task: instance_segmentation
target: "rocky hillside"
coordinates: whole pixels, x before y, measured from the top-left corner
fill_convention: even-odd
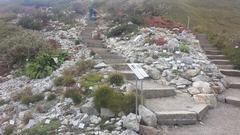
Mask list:
[[[27,29],[32,29],[42,36],[30,37],[30,41],[25,39],[25,33],[20,37],[13,35],[4,37],[11,38],[10,46],[4,46],[7,58],[17,58],[13,62],[11,70],[6,76],[0,77],[0,134],[8,135],[12,134],[23,135],[50,135],[54,134],[61,135],[65,134],[69,135],[74,134],[86,135],[90,134],[99,135],[152,135],[167,134],[164,128],[198,124],[202,122],[210,109],[217,109],[219,95],[226,91],[229,85],[225,77],[214,63],[208,59],[195,34],[180,24],[163,17],[146,17],[141,20],[135,19],[125,21],[121,20],[109,21],[112,15],[101,10],[101,14],[96,21],[90,21],[84,12],[79,12],[69,7],[61,11],[45,6],[36,9],[32,6],[26,11],[20,12],[11,24],[21,27],[20,31],[28,31],[27,35],[33,35],[32,31]],[[135,82],[135,75],[128,67],[127,63],[138,63],[147,73],[149,77],[144,79],[142,90]],[[32,11],[40,11],[44,14],[36,14]],[[224,98],[222,102],[233,101]],[[21,51],[26,53],[11,53]],[[18,58],[15,54],[21,54]],[[30,52],[34,52],[30,57]],[[147,23],[138,23],[142,21]],[[24,43],[33,43],[29,45]]]

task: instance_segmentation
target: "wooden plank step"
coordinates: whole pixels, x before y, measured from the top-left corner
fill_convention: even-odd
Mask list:
[[[208,55],[221,55],[223,53],[221,51],[217,50],[205,50],[205,53]]]

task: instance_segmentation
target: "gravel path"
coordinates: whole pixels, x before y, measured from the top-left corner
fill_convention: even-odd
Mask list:
[[[240,135],[240,127],[239,129],[240,121],[240,108],[234,106],[221,103],[219,103],[218,107],[209,111],[208,114],[202,122],[201,124],[187,126],[170,128],[166,128],[164,129],[165,133],[164,135]]]

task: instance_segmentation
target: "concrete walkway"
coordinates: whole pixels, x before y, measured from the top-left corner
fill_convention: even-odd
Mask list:
[[[214,109],[209,110],[208,114],[201,123],[202,124],[199,123],[195,125],[191,125],[179,127],[173,127],[171,128],[167,127],[163,128],[164,134],[165,135],[239,135],[240,133],[240,127],[239,129],[240,121],[240,108],[231,105],[223,104],[225,103],[220,103],[217,105],[219,106]]]

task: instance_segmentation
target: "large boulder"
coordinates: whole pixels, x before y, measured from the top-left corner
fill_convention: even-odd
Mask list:
[[[123,132],[119,135],[138,135],[135,131],[129,130],[127,130]]]
[[[206,94],[210,94],[214,92],[210,86],[211,85],[207,82],[199,81],[195,81],[197,82],[193,82],[193,87],[197,88],[200,92]]]
[[[93,100],[93,98],[89,98],[91,99],[88,99],[88,102],[84,104],[80,107],[80,111],[83,113],[87,113],[89,115],[98,115],[98,113],[95,107]]]
[[[142,105],[139,105],[139,114],[141,117],[143,122],[148,126],[156,127],[157,125],[157,118],[155,114],[151,111]]]
[[[150,77],[155,80],[159,80],[161,78],[161,74],[160,71],[154,68],[153,68],[148,71],[150,72],[148,72]]]
[[[100,111],[100,116],[106,118],[111,118],[115,116],[115,115],[110,109],[106,108],[101,108]]]
[[[193,96],[195,102],[201,104],[205,104],[209,105],[209,107],[213,108],[217,106],[217,99],[214,94],[198,94]]]
[[[140,129],[139,134],[142,135],[159,135],[160,133],[161,132],[153,127],[146,126],[140,125]]]
[[[122,118],[123,122],[123,127],[127,128],[128,129],[133,130],[137,132],[139,131],[139,129],[140,123],[139,123],[141,118],[135,114],[131,113],[127,116],[123,116]]]

